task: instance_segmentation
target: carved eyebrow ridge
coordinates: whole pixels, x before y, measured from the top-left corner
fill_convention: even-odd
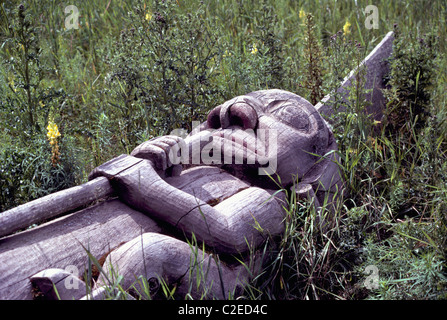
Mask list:
[[[284,100],[275,100],[269,103],[267,107],[266,106],[266,111],[270,112],[270,113],[275,111],[283,106],[283,105],[292,100],[293,99],[288,98]],[[275,105],[272,110],[269,109],[270,105]]]

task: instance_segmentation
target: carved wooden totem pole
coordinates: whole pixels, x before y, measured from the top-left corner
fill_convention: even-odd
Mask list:
[[[0,214],[0,299],[31,299],[36,292],[48,298],[75,299],[100,299],[104,297],[104,289],[109,283],[104,274],[99,275],[93,291],[87,294],[85,283],[71,270],[78,270],[78,276],[82,276],[88,264],[87,251],[102,263],[102,271],[109,275],[113,272],[122,276],[121,286],[131,292],[141,290],[137,277],[141,276],[146,279],[152,293],[156,292],[162,280],[176,287],[176,294],[183,298],[188,291],[194,298],[207,291],[206,298],[226,299],[230,292],[237,293],[253,274],[240,264],[232,263],[232,256],[242,257],[251,248],[256,248],[269,236],[281,235],[284,230],[285,206],[285,192],[279,190],[295,185],[299,197],[311,199],[318,208],[323,202],[331,204],[341,192],[342,184],[336,161],[336,143],[329,127],[316,108],[300,96],[286,91],[274,89],[254,92],[232,99],[213,109],[205,122],[183,139],[174,135],[158,137],[140,145],[129,155],[121,155],[98,167],[90,174],[88,183],[38,199]],[[199,288],[189,285],[198,275],[194,268],[202,269],[207,278],[201,279]],[[330,214],[318,219],[322,228],[331,222]],[[25,230],[31,224],[44,221],[40,226]],[[195,240],[205,252],[194,247]]]

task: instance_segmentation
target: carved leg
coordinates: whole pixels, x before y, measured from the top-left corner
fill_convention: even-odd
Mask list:
[[[65,269],[75,267],[79,272],[78,276],[81,276],[88,262],[87,249],[98,259],[120,244],[131,240],[144,232],[162,232],[161,228],[151,219],[145,215],[129,207],[118,200],[114,199],[106,201],[96,205],[49,222],[29,230],[0,239],[0,299],[33,299],[29,278],[43,270],[53,268]]]
[[[249,273],[242,265],[233,269],[220,262],[216,263],[216,256],[205,253],[197,248],[179,240],[168,236],[155,233],[146,233],[128,242],[112,252],[107,258],[103,268],[108,277],[113,274],[122,276],[121,286],[126,290],[130,289],[142,292],[141,282],[137,278],[141,275],[147,279],[152,296],[160,288],[162,279],[169,285],[176,285],[175,295],[182,299],[189,292],[193,298],[208,298],[226,299],[231,294],[236,295],[241,291],[242,287],[248,279]],[[107,285],[108,281],[102,274],[98,280],[98,286]]]

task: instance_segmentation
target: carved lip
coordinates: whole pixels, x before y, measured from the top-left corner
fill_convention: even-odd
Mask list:
[[[246,163],[264,163],[268,161],[267,153],[268,149],[267,143],[261,139],[259,135],[253,130],[244,130],[239,127],[231,127],[224,129],[217,129],[212,133],[213,139],[213,143],[215,148],[221,147],[222,155],[223,157],[231,154],[232,160],[236,160],[237,159]]]
[[[181,161],[189,161],[193,164],[220,165],[223,164],[246,165],[263,166],[271,161],[276,164],[276,140],[270,139],[270,136],[261,130],[255,130],[249,129],[245,130],[238,126],[234,126],[224,129],[220,128],[216,129],[200,131],[190,136],[185,139],[189,160],[184,159]],[[273,147],[268,145],[274,143]],[[269,139],[267,144],[266,136]],[[267,151],[272,151],[270,155]]]
[[[224,142],[232,142],[232,144],[241,146],[245,149],[246,148],[253,152],[256,152],[256,148],[257,136],[252,129],[251,132],[237,128],[229,128],[225,129],[220,129],[213,133],[212,134],[213,137],[218,137],[222,138]]]

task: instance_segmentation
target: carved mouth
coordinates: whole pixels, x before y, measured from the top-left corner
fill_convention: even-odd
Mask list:
[[[187,163],[195,165],[213,165],[217,166],[226,165],[240,165],[258,168],[268,165],[272,162],[276,165],[276,140],[273,140],[273,147],[269,151],[269,144],[272,144],[269,134],[260,130],[255,131],[251,129],[244,130],[237,126],[216,129],[200,131],[186,138],[185,141],[188,152],[188,159],[182,160],[185,165]],[[267,153],[272,150],[271,154]]]
[[[231,144],[238,147],[242,147],[243,149],[247,149],[256,154],[257,137],[254,131],[252,129],[250,132],[237,128],[228,128],[226,129],[222,129],[215,131],[212,135],[214,139],[214,137],[221,138],[223,143]]]
[[[221,150],[221,163],[230,164],[247,164],[258,165],[268,162],[267,151],[267,144],[258,136],[254,130],[244,130],[237,127],[230,127],[225,129],[218,129],[212,133],[213,141],[213,150]]]

